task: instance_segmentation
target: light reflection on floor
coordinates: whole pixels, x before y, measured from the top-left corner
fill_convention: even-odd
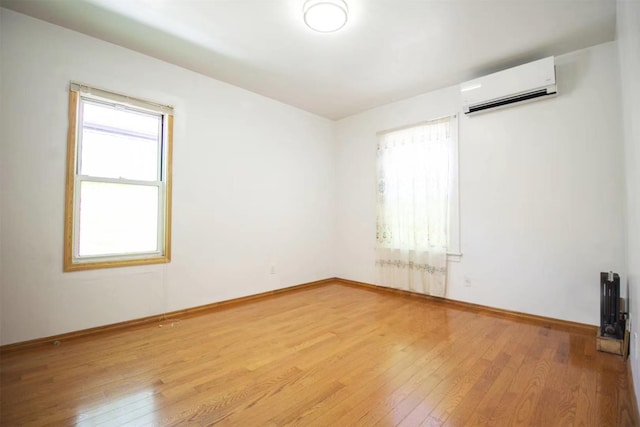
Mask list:
[[[99,405],[91,407],[79,408],[75,424],[77,426],[84,427],[100,425],[146,425],[154,423],[155,419],[155,392],[151,389],[146,389],[141,391],[125,395]]]

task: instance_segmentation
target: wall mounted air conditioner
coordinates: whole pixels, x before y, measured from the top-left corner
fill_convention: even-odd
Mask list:
[[[557,90],[555,74],[554,57],[548,57],[543,59],[491,74],[461,84],[460,87],[464,113],[469,114],[486,111],[507,106],[513,104],[527,101],[540,100],[555,95]]]

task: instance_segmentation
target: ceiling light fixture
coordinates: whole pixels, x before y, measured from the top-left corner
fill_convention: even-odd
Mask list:
[[[345,0],[306,0],[303,7],[304,22],[312,29],[316,31],[325,33],[334,32],[340,29],[346,24],[348,17],[348,7]]]

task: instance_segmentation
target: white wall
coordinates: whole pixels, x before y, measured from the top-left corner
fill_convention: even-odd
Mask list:
[[[0,215],[2,345],[117,322],[256,293],[334,276],[331,253],[334,233],[333,167],[334,145],[333,123],[308,113],[126,49],[5,10],[0,11],[0,49],[1,149],[2,153]],[[62,273],[63,219],[68,83],[72,80],[175,106],[172,263],[162,265],[67,273]],[[269,275],[270,264],[275,263],[277,275]]]
[[[638,170],[640,166],[640,77],[640,19],[640,2],[617,0],[617,41],[620,63],[620,73],[623,113],[623,123],[625,147],[627,204],[626,214],[627,224],[627,252],[628,282],[631,319],[631,363],[636,396],[640,398],[640,363],[637,348],[638,344],[637,335],[640,330],[638,326],[640,321],[640,174]]]
[[[2,205],[3,201],[4,185],[0,181],[0,344],[3,342],[1,341],[3,326],[2,327],[3,312],[2,304],[3,298],[3,291],[2,280],[1,282],[3,268],[2,267],[3,263],[2,250]],[[3,113],[4,107],[2,101],[2,94],[1,90],[3,78],[2,77],[3,70],[2,63],[2,54],[0,52],[0,117],[3,117]],[[4,154],[2,134],[0,129],[0,172],[5,169],[4,160]],[[2,9],[0,8],[0,51],[2,51],[3,38],[2,37],[2,21],[1,17],[2,13]]]
[[[559,97],[469,117],[463,116],[459,122],[461,246],[462,256],[459,263],[450,262],[447,298],[590,324],[599,324],[599,272],[613,270],[624,274],[624,177],[616,44],[609,43],[557,57]],[[457,112],[460,108],[458,87],[450,87],[362,113],[339,121],[337,125],[337,168],[338,238],[336,264],[338,277],[376,284],[374,264],[375,208],[375,154],[376,132]],[[469,279],[471,287],[464,287],[465,278]]]
[[[375,283],[373,256],[375,229],[375,132],[456,112],[460,109],[457,87],[447,88],[369,111],[335,123],[146,56],[3,9],[0,18],[0,162],[0,293],[1,344],[7,344],[199,305],[334,276]],[[609,43],[559,57],[557,69],[560,95],[553,99],[460,119],[461,261],[450,265],[449,298],[592,324],[598,324],[598,272],[612,269],[625,274],[624,175],[616,44]],[[70,79],[176,106],[174,167],[173,261],[167,265],[62,273],[62,251],[67,90]],[[629,44],[621,48],[623,87],[637,92],[637,58]],[[632,135],[629,119],[626,128],[627,152],[638,145],[637,127]],[[630,261],[637,267],[638,242],[629,231]],[[625,114],[638,111],[637,98],[625,97]],[[637,34],[637,21],[632,21],[624,34]],[[636,205],[629,205],[629,218],[638,218]],[[637,268],[630,268],[630,283],[636,283]],[[279,274],[268,274],[273,262]],[[630,184],[630,197],[640,189]]]

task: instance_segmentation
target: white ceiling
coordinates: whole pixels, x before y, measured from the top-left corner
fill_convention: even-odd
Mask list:
[[[547,56],[560,54],[612,40],[615,36],[615,0],[347,0],[350,10],[350,20],[340,32],[329,34],[316,33],[304,26],[301,15],[303,0],[0,0],[0,5],[161,59],[331,119],[338,119],[380,105],[458,83],[488,73]]]

